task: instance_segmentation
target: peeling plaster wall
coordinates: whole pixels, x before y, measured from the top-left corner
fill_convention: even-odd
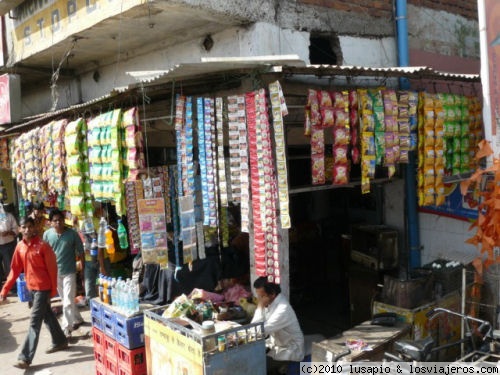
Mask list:
[[[396,44],[393,37],[379,38],[366,38],[346,36],[339,37],[343,60],[343,65],[360,65],[374,67],[386,67],[397,66],[397,57]]]
[[[427,8],[422,8],[408,5],[408,21],[409,39],[410,47],[414,49],[451,56],[455,56],[479,59],[479,33],[478,22],[475,20],[470,20],[463,17],[442,11],[438,11]]]
[[[203,38],[197,39],[116,63],[97,67],[101,79],[96,83],[92,77],[93,71],[82,75],[81,82],[82,101],[87,101],[107,94],[115,88],[125,86],[136,82],[132,77],[126,74],[127,71],[156,70],[164,70],[169,69],[180,63],[194,63],[201,62],[201,57],[252,56],[298,54],[301,59],[308,61],[309,33],[279,29],[276,25],[265,23],[257,23],[246,27],[230,28],[211,36],[215,44],[209,53],[202,46]],[[50,107],[50,97],[49,82],[45,88],[23,93],[23,116],[27,116],[48,111]],[[62,80],[59,84],[60,98],[58,108],[64,108],[77,102],[76,85],[70,89]]]

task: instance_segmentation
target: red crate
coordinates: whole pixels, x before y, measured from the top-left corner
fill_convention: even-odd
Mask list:
[[[95,371],[96,375],[106,375],[106,370],[105,365],[97,363],[95,363]]]
[[[144,370],[140,370],[135,372],[131,372],[130,369],[127,369],[120,366],[118,366],[118,375],[147,375],[147,370],[145,367]]]
[[[118,367],[128,371],[132,374],[136,375],[146,371],[146,360],[145,347],[141,347],[134,349],[128,349],[122,345],[118,344],[117,351]]]
[[[118,367],[117,363],[116,358],[108,358],[106,355],[105,362],[106,375],[118,375]]]
[[[104,334],[103,336],[104,342],[104,353],[106,358],[109,358],[113,359],[116,363],[117,359],[117,346],[119,345],[115,340]]]
[[[104,366],[105,364],[105,357],[104,347],[102,346],[94,346],[94,356],[96,364],[100,364]]]
[[[93,327],[92,330],[93,342],[95,347],[99,346],[100,347],[104,348],[104,333],[95,327]]]

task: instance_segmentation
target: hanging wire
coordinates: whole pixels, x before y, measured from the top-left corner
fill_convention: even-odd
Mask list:
[[[142,100],[142,104],[143,114],[144,118],[147,118],[146,113],[146,104],[149,104],[151,100],[146,94],[144,89],[144,85],[142,81],[141,80],[140,89],[141,87]],[[145,150],[148,150],[148,122],[145,122],[144,130],[145,146]],[[150,178],[150,172],[149,155],[147,151],[145,152],[146,164],[146,168],[148,179]]]
[[[62,65],[68,58],[74,49],[76,45],[78,38],[73,38],[71,45],[65,53],[59,62],[58,66],[51,76],[51,84],[50,84],[52,104],[51,111],[54,111],[57,107],[58,102],[59,98],[59,94],[57,91],[57,83]]]

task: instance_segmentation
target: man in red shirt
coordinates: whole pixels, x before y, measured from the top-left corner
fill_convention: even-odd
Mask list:
[[[27,286],[30,291],[33,303],[31,313],[29,330],[17,362],[14,366],[23,369],[28,368],[32,361],[37,347],[42,321],[46,324],[52,338],[52,344],[45,353],[51,353],[68,348],[68,342],[57,319],[53,313],[50,304],[50,299],[57,294],[57,266],[55,254],[49,245],[41,240],[36,232],[33,218],[21,218],[20,227],[23,238],[17,245],[12,260],[10,273],[0,293],[0,301],[4,301],[19,275],[24,270]]]

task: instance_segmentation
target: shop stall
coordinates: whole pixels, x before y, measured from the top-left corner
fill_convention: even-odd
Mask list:
[[[87,256],[92,260],[92,237],[112,260],[120,255],[139,254],[145,266],[144,293],[161,306],[203,283],[203,289],[213,290],[222,278],[236,279],[247,289],[252,278],[262,276],[281,284],[283,293],[296,305],[310,306],[326,300],[331,305],[317,310],[327,315],[330,307],[347,306],[348,312],[335,310],[335,314],[350,315],[349,295],[342,294],[359,274],[349,269],[352,262],[371,271],[369,283],[376,285],[388,274],[394,275],[406,266],[404,234],[391,227],[384,230],[394,234],[391,247],[374,254],[373,246],[343,242],[357,224],[385,225],[382,193],[385,183],[400,178],[413,153],[416,157],[418,201],[422,207],[447,207],[447,177],[466,175],[478,166],[472,155],[482,135],[481,104],[474,91],[436,90],[432,84],[428,90],[397,90],[397,78],[404,77],[418,81],[478,83],[476,76],[442,74],[427,68],[369,68],[324,66],[302,67],[249,64],[236,68],[234,63],[220,62],[215,69],[213,63],[181,66],[155,78],[127,88],[124,93],[55,114],[10,128],[6,132],[25,131],[9,140],[10,167],[17,182],[21,214],[24,200],[45,202],[47,207],[58,207],[67,211],[67,223],[72,225],[76,218],[87,239]],[[177,331],[176,323],[168,321],[162,329]],[[370,318],[361,314],[352,319],[353,324]],[[203,347],[199,338],[188,338]],[[226,270],[232,260],[236,268]],[[306,330],[319,329],[305,324]],[[75,112],[83,114],[70,119]],[[324,290],[333,291],[325,297]]]
[[[212,324],[198,324],[184,317],[174,318],[167,318],[163,317],[165,309],[161,307],[145,311],[145,323],[146,355],[149,375],[169,373],[196,374],[203,375],[216,374],[226,371],[231,368],[237,370],[239,374],[266,374],[265,339],[263,323],[242,324],[226,321],[208,321]]]

